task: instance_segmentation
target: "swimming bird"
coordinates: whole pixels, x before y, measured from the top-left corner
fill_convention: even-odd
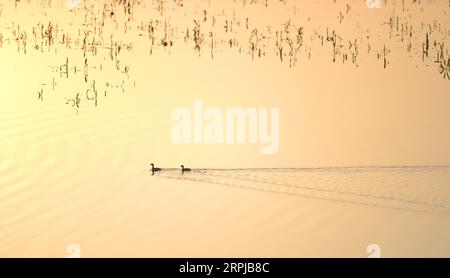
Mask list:
[[[184,174],[184,172],[189,172],[192,170],[189,168],[185,168],[184,165],[179,166],[181,167],[182,174]]]
[[[151,171],[152,171],[152,175],[156,174],[154,173],[157,172],[161,171],[161,168],[154,167],[154,163],[149,164],[152,166]]]

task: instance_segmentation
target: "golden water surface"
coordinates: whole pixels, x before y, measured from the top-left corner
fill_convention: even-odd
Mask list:
[[[450,4],[447,0],[424,1],[383,1],[380,9],[369,9],[364,1],[254,0],[206,1],[124,0],[80,1],[79,9],[75,0],[1,0],[0,9],[0,257],[66,257],[68,244],[79,244],[82,257],[174,257],[178,256],[261,257],[347,256],[366,257],[368,244],[378,244],[385,257],[450,256],[450,23]],[[259,154],[259,144],[174,144],[171,139],[171,112],[178,107],[192,108],[195,99],[202,100],[205,107],[276,107],[280,109],[280,144],[278,152],[272,155]],[[165,170],[152,176],[148,165],[152,162]],[[181,163],[194,170],[182,176],[178,168]]]

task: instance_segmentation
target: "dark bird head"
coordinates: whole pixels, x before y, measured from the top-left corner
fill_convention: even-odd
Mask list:
[[[180,165],[181,168],[184,168],[184,165]]]
[[[154,166],[154,163],[149,164],[152,166]]]

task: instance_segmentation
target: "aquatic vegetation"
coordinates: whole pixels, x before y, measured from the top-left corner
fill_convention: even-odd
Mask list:
[[[329,9],[335,11],[337,16],[328,22],[315,22],[305,10],[310,5],[321,5],[296,1],[240,0],[224,3],[155,0],[71,1],[69,7],[59,7],[57,1],[10,1],[0,6],[0,50],[15,47],[18,55],[40,55],[44,58],[51,53],[56,55],[60,52],[71,53],[61,65],[49,65],[52,70],[49,74],[53,90],[66,79],[78,78],[80,72],[84,84],[71,93],[90,90],[88,100],[93,100],[92,87],[99,72],[114,71],[119,74],[119,86],[109,81],[97,82],[94,106],[98,106],[100,100],[97,92],[103,91],[103,97],[108,95],[107,91],[114,88],[125,93],[128,81],[134,85],[132,65],[127,63],[127,55],[153,55],[157,52],[170,54],[184,46],[189,46],[197,56],[203,59],[205,55],[214,60],[222,51],[232,51],[237,55],[248,55],[253,60],[262,60],[273,55],[282,63],[286,63],[293,68],[303,59],[310,60],[317,56],[328,56],[333,64],[350,62],[356,68],[369,59],[380,60],[384,70],[404,51],[411,59],[420,60],[424,70],[430,65],[435,66],[435,72],[449,80],[449,42],[450,32],[448,22],[436,19],[417,21],[412,16],[413,12],[424,9],[431,4],[418,1],[401,1],[401,8],[397,10],[397,3],[386,3],[383,7],[387,12],[387,20],[371,28],[351,32],[344,25],[354,21],[359,25],[359,16],[352,2],[327,4]],[[287,18],[280,23],[270,18],[260,18],[253,11],[270,13],[271,9],[283,9]],[[13,17],[16,13],[34,9],[38,16],[29,18],[30,23]],[[62,8],[70,15],[63,21],[48,15],[56,10],[60,12]],[[450,4],[442,6],[443,17],[450,12]],[[39,94],[39,101],[44,100],[45,91]],[[80,100],[71,107],[79,107]]]
[[[444,80],[446,78],[450,80],[450,56],[447,60],[447,62],[444,61],[446,60],[441,60],[439,63],[439,71],[443,76]]]

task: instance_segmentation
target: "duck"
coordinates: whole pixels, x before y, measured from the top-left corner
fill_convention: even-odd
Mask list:
[[[184,165],[179,166],[181,167],[182,174],[184,174],[184,172],[189,172],[192,170],[189,168],[185,168]]]
[[[157,172],[158,172],[162,170],[161,168],[154,167],[154,163],[149,164],[152,166],[151,171],[152,171],[152,175],[156,174],[154,173]]]

